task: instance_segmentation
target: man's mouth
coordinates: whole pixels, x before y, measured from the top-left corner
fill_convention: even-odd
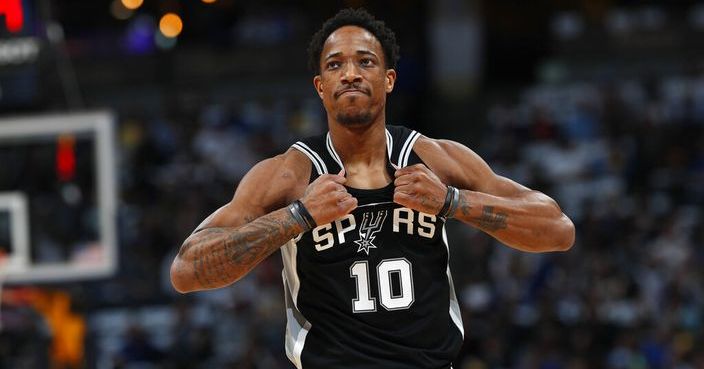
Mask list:
[[[338,91],[335,95],[335,97],[338,98],[344,94],[361,94],[368,95],[368,94],[365,90],[354,88],[347,88],[349,89],[345,89]]]

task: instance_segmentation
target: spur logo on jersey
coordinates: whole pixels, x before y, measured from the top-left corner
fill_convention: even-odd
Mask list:
[[[384,231],[389,226],[386,222],[388,210],[363,212],[361,216],[361,222],[358,222],[354,214],[349,214],[330,223],[316,227],[312,232],[312,237],[317,251],[324,251],[336,245],[346,244],[349,237],[348,233],[357,230],[358,240],[352,240],[357,247],[357,252],[364,252],[369,255],[371,249],[380,247],[378,240],[375,242],[379,232]],[[394,208],[392,215],[392,220],[389,231],[396,233],[403,233],[409,235],[415,235],[425,238],[432,238],[435,236],[437,216],[415,211],[408,208]]]
[[[359,239],[354,242],[359,246],[357,251],[359,252],[364,251],[368,256],[370,248],[378,248],[373,243],[377,233],[381,230],[382,225],[387,215],[387,210],[377,211],[375,216],[374,212],[366,212],[363,214],[362,221],[359,231]]]

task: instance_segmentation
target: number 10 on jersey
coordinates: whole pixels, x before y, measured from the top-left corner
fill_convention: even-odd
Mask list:
[[[395,258],[393,259],[383,259],[376,267],[379,302],[388,311],[407,309],[414,303],[414,291],[412,269],[411,263],[406,258]],[[350,267],[350,276],[355,280],[357,293],[357,297],[352,300],[352,308],[354,313],[372,312],[377,311],[376,302],[376,298],[371,296],[370,279],[369,277],[370,269],[368,261],[356,261]],[[398,283],[398,287],[395,292],[392,284],[395,279]]]

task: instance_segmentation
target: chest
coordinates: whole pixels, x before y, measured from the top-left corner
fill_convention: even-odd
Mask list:
[[[385,162],[378,165],[369,167],[367,166],[362,166],[346,165],[346,176],[347,180],[346,185],[353,188],[366,189],[383,188],[393,181],[392,168],[387,167]]]

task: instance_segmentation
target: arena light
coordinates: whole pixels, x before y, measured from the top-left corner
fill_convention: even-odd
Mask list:
[[[159,29],[162,34],[166,37],[171,38],[177,37],[181,32],[183,28],[183,23],[181,19],[177,14],[173,13],[168,13],[163,15],[159,23]]]
[[[58,179],[63,182],[71,181],[75,177],[76,171],[76,153],[75,144],[76,140],[74,135],[70,134],[62,134],[57,138],[56,155],[56,163],[55,168]]]
[[[216,0],[201,0],[202,2],[207,4],[211,4],[216,2]]]
[[[123,2],[119,0],[113,0],[110,6],[110,11],[114,18],[121,20],[125,20],[131,17],[134,12],[124,6]]]
[[[121,0],[122,3],[124,7],[131,10],[135,10],[139,8],[143,3],[143,0]]]

